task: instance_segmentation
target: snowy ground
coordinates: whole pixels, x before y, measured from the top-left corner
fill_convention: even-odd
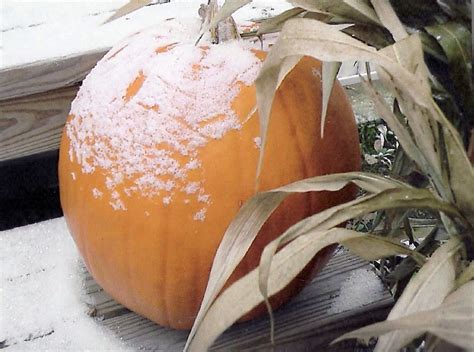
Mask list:
[[[6,351],[41,350],[59,351],[70,350],[109,350],[118,351],[126,349],[120,340],[107,331],[86,314],[88,310],[79,254],[65,224],[64,217],[7,231],[0,233],[0,349],[2,344],[9,346]]]
[[[154,25],[162,26],[166,18],[178,18],[187,26],[194,26],[199,20],[197,11],[200,4],[205,0],[172,0],[168,3],[147,6],[124,17],[110,23],[103,24],[115,11],[127,2],[127,0],[98,1],[92,0],[73,1],[51,0],[23,1],[15,0],[1,0],[0,5],[0,69],[77,54],[88,51],[109,48],[125,37],[142,29]],[[252,19],[258,19],[273,16],[291,7],[289,3],[283,0],[254,0],[236,12],[234,16],[237,22],[241,24]],[[339,77],[348,77],[356,73],[356,69],[352,63],[347,63],[341,70]],[[353,79],[345,83],[353,83]]]
[[[12,0],[2,0],[0,28],[2,41],[0,69],[8,67],[56,57],[60,57],[91,50],[110,47],[123,38],[143,28],[153,25],[160,25],[161,21],[168,18],[177,17],[181,19],[198,20],[198,9],[203,0],[173,0],[169,3],[148,6],[110,23],[102,24],[117,9],[127,2],[123,0],[109,1],[46,1],[24,2]],[[283,0],[275,1],[257,0],[238,11],[235,16],[236,20],[240,21],[271,16],[290,8],[289,4]]]

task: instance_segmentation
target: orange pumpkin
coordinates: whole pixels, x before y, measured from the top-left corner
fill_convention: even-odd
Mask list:
[[[225,230],[244,202],[254,194],[256,167],[259,155],[259,123],[255,108],[256,103],[254,82],[262,63],[264,53],[246,48],[236,42],[200,47],[189,44],[171,43],[148,32],[135,35],[125,46],[111,50],[97,65],[85,80],[73,104],[62,139],[59,166],[61,202],[69,228],[90,272],[99,284],[118,301],[134,311],[162,325],[178,328],[190,328],[201,302],[215,253]],[[359,169],[359,150],[357,130],[350,105],[342,87],[336,83],[329,104],[324,139],[320,137],[321,90],[320,61],[304,57],[282,84],[276,95],[271,116],[260,187],[265,190],[312,176]],[[325,192],[295,195],[288,198],[267,221],[250,250],[232,276],[228,284],[256,267],[263,247],[292,224],[316,212],[353,198],[352,189],[339,192]],[[320,254],[298,279],[273,299],[275,307],[298,291],[310,273],[319,270],[332,253],[329,249]]]

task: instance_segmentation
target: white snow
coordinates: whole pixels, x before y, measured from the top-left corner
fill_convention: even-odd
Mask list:
[[[72,118],[66,127],[67,134],[71,142],[70,159],[80,165],[84,174],[101,173],[107,175],[104,186],[113,194],[109,204],[116,210],[124,210],[128,207],[125,197],[135,194],[147,197],[159,196],[164,204],[169,204],[173,192],[180,192],[197,197],[206,193],[202,186],[202,179],[188,179],[189,170],[200,169],[199,151],[210,141],[222,138],[231,131],[240,129],[244,121],[233,110],[232,103],[242,87],[252,85],[262,64],[253,52],[237,41],[232,41],[206,47],[195,47],[193,37],[185,30],[180,35],[169,31],[179,25],[178,20],[166,21],[169,28],[158,27],[150,28],[132,36],[133,40],[126,40],[117,45],[102,59],[85,79],[71,107]],[[202,221],[205,213],[203,209],[195,218]],[[133,185],[120,190],[125,183]]]
[[[327,312],[335,314],[350,310],[353,310],[359,307],[362,307],[373,302],[373,297],[374,297],[385,291],[382,283],[375,273],[367,269],[358,269],[351,272],[350,276],[343,282],[338,296],[331,302],[331,306]]]
[[[69,233],[63,218],[60,218],[10,230],[0,232],[0,340],[9,345],[8,351],[30,350],[34,351],[47,350],[51,351],[80,350],[111,350],[116,351],[127,350],[125,345],[86,314],[87,310],[86,299],[79,254]]]
[[[1,0],[0,42],[0,69],[32,62],[77,54],[83,52],[105,48],[110,48],[124,38],[136,32],[153,25],[163,25],[166,19],[179,17],[184,23],[188,22],[199,21],[198,9],[203,0],[173,0],[169,3],[157,4],[145,7],[112,22],[103,24],[118,8],[127,3],[127,0],[104,1],[86,0],[65,1],[59,0],[37,1]],[[247,5],[235,13],[236,21],[243,24],[250,19],[258,19],[277,14],[291,7],[286,1],[255,0],[252,4]],[[199,28],[193,35],[197,39]]]

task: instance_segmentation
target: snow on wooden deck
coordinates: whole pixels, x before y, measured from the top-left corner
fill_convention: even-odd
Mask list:
[[[80,262],[80,257],[63,218],[52,220],[7,231],[0,232],[0,268],[1,272],[0,293],[0,343],[6,346],[12,346],[8,350],[121,350],[126,349],[122,342],[87,315],[88,308]]]
[[[169,3],[158,4],[156,0],[153,5],[147,6],[111,23],[103,24],[115,11],[127,2],[127,0],[91,1],[69,1],[65,2],[61,0],[26,2],[11,0],[3,0],[0,9],[1,13],[0,30],[0,70],[16,66],[28,64],[39,61],[65,57],[81,53],[108,49],[125,37],[149,26],[158,25],[167,18],[178,17],[189,25],[200,21],[197,10],[204,0],[173,0]],[[254,0],[239,10],[233,15],[237,22],[241,24],[253,19],[260,19],[276,15],[292,7],[286,0]],[[358,81],[357,71],[359,66],[347,62],[341,69],[339,76],[344,84],[352,84]]]
[[[20,350],[95,351],[147,350],[180,351],[184,345],[188,332],[166,329],[130,311],[116,302],[98,286],[86,271],[63,218],[59,218],[11,230],[0,232],[0,348],[6,348],[7,352]],[[322,272],[293,300],[275,313],[277,350],[285,350],[289,348],[293,351],[318,350],[344,332],[384,318],[392,304],[392,299],[379,279],[365,262],[345,252],[338,252]],[[216,341],[213,350],[245,350],[254,348],[269,349],[269,325],[267,316],[248,323],[235,325]]]
[[[144,28],[154,25],[159,25],[165,19],[177,17],[190,23],[200,21],[198,14],[198,9],[203,0],[173,0],[169,3],[155,4],[145,7],[115,21],[103,24],[115,11],[127,2],[126,0],[110,1],[47,1],[23,2],[8,0],[2,0],[0,30],[2,41],[0,48],[0,69],[27,64],[38,61],[64,57],[85,52],[109,48],[122,39]],[[235,16],[237,22],[242,22],[255,18],[261,18],[275,15],[291,7],[286,1],[257,0],[238,11]],[[199,26],[195,35],[197,39]]]

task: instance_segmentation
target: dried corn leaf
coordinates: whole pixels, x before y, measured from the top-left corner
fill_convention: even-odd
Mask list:
[[[322,63],[322,101],[321,124],[321,137],[324,138],[324,129],[328,105],[333,86],[342,63],[340,62],[328,62],[326,61]]]
[[[260,275],[259,280],[259,286],[263,295],[267,298],[267,283],[273,258],[279,248],[292,241],[299,236],[314,231],[321,231],[329,229],[351,219],[377,210],[388,209],[418,208],[427,209],[431,209],[444,212],[454,217],[459,217],[460,215],[457,210],[448,203],[443,202],[438,199],[431,193],[424,189],[416,189],[405,187],[397,188],[387,189],[379,193],[367,196],[330,208],[319,213],[306,218],[289,228],[280,236],[268,244],[262,253],[259,268]]]
[[[429,260],[410,281],[392,310],[386,320],[392,320],[400,318],[410,314],[417,313],[436,308],[440,305],[448,294],[454,289],[456,270],[456,255],[461,247],[461,243],[459,239],[453,237],[444,245],[437,249]],[[392,332],[380,337],[376,347],[376,351],[398,350],[418,336],[417,332],[409,330],[407,331],[398,331]]]
[[[216,338],[244,314],[264,301],[259,291],[258,284],[258,269],[255,269],[225,290],[211,306],[207,315],[197,332],[190,346],[190,351],[204,351],[208,349]],[[349,230],[336,228],[329,230],[300,236],[276,254],[274,260],[269,277],[268,294],[272,295],[282,289],[300,272],[319,250],[331,244],[354,238],[362,238],[364,234]]]
[[[365,23],[380,24],[376,14],[375,13],[368,0],[290,0],[289,2],[296,6],[303,8],[308,11],[333,15],[333,16],[342,17],[352,22]]]
[[[474,304],[473,296],[474,288],[474,281],[470,281],[449,295],[440,306],[434,309],[428,310],[407,315],[402,318],[395,319],[373,324],[351,332],[340,337],[336,341],[351,338],[359,338],[367,341],[374,336],[379,336],[398,329],[401,333],[409,331],[414,337],[421,336],[424,332],[429,332],[459,347],[471,350],[474,345]],[[398,350],[399,344],[392,346],[394,350]]]
[[[297,7],[287,10],[282,13],[270,18],[263,21],[260,25],[257,31],[257,35],[259,35],[276,32],[280,31],[281,28],[285,21],[289,19],[298,16],[306,10]]]
[[[390,0],[371,0],[372,5],[380,21],[390,32],[395,41],[398,41],[407,38],[408,34],[405,29],[403,25],[397,16],[389,1]]]
[[[111,22],[128,14],[148,5],[153,1],[151,0],[131,0],[126,4],[118,9],[115,13],[104,22],[104,24]]]
[[[321,176],[299,181],[277,189],[256,195],[246,202],[232,222],[224,235],[215,257],[204,297],[199,311],[189,335],[185,350],[187,349],[207,312],[211,304],[217,296],[235,268],[244,256],[263,224],[285,197],[291,193],[326,190],[331,191],[336,191],[341,189],[349,183],[352,182],[366,191],[374,193],[393,188],[403,187],[403,183],[381,176],[359,172]]]
[[[386,237],[379,236],[371,234],[367,234],[363,239],[358,239],[344,241],[343,245],[360,257],[368,261],[373,261],[381,258],[385,258],[397,254],[411,256],[420,267],[425,263],[425,257],[421,254],[411,249],[405,245],[399,242]]]
[[[312,56],[321,60],[330,62],[352,60],[367,61],[375,63],[387,70],[398,85],[418,104],[424,106],[431,104],[431,93],[424,90],[420,91],[413,90],[413,86],[419,86],[419,80],[397,62],[378,52],[373,48],[343,33],[331,26],[315,20],[302,18],[300,19],[292,19],[286,22],[280,35],[279,39],[268,56],[256,81],[257,93],[257,101],[259,109],[260,125],[260,131],[262,142],[266,142],[266,134],[274,93],[292,66],[287,63],[290,58],[298,58],[304,55]],[[263,147],[261,152],[258,170],[260,170],[263,158],[265,143],[262,143]],[[293,65],[296,60],[291,59]]]

